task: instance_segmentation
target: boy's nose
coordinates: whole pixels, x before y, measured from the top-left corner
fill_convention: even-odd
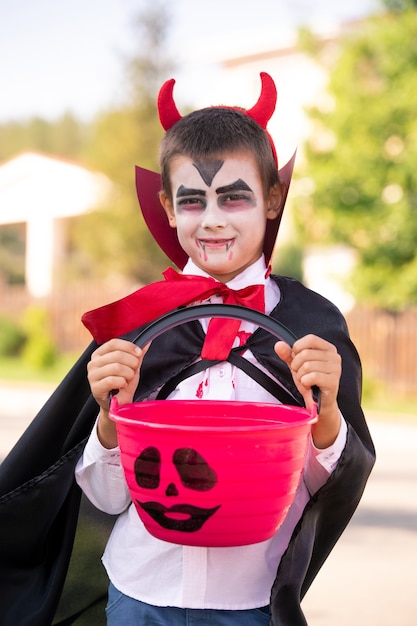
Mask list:
[[[226,217],[224,213],[217,205],[214,201],[213,203],[208,203],[206,207],[202,216],[201,226],[206,229],[223,228],[225,227],[227,222]]]

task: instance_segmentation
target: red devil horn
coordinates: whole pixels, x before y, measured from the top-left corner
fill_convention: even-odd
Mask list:
[[[265,128],[275,109],[277,98],[277,92],[275,84],[270,75],[262,71],[260,75],[262,83],[261,93],[257,102],[252,108],[246,111],[246,114],[256,121],[260,125]]]
[[[157,103],[159,118],[162,126],[166,131],[182,118],[175,104],[173,97],[173,90],[175,83],[175,79],[170,79],[163,84],[159,92]]]

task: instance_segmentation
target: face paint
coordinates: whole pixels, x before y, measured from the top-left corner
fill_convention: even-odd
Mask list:
[[[172,209],[171,224],[176,227],[179,241],[183,249],[199,267],[221,282],[228,282],[256,260],[262,255],[267,216],[262,184],[256,161],[250,153],[235,153],[221,161],[195,161],[183,156],[173,159],[171,167],[171,181],[175,205]]]
[[[217,188],[216,191],[217,194],[222,194],[235,192],[242,191],[247,191],[252,193],[252,189],[248,186],[246,182],[241,179],[238,179],[237,181],[226,186]]]
[[[209,160],[205,161],[199,162],[194,162],[193,164],[199,172],[201,177],[206,185],[210,187],[215,176],[222,166],[225,161],[219,160]]]
[[[205,197],[206,194],[204,190],[189,188],[184,187],[186,186],[180,185],[177,191],[176,196],[177,199],[184,198],[186,198],[190,196],[200,196]]]

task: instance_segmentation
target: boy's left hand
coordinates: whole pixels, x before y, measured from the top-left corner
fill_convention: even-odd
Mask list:
[[[315,335],[306,335],[294,343],[292,347],[282,341],[275,343],[275,352],[290,368],[294,382],[303,397],[307,408],[311,409],[313,403],[312,386],[320,387],[321,397],[321,408],[318,422],[312,426],[312,432],[314,443],[318,448],[326,448],[334,443],[340,428],[340,414],[337,402],[337,397],[341,374],[341,358],[334,345]]]

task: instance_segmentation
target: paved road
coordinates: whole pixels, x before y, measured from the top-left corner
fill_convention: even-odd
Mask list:
[[[417,626],[417,420],[411,424],[394,417],[389,421],[370,420],[370,426],[377,451],[377,462],[368,483],[364,496],[352,521],[322,569],[306,597],[303,605],[310,626]]]
[[[310,626],[417,626],[417,417],[414,423],[397,416],[382,419],[375,415],[370,418],[370,426],[378,453],[378,460],[358,510],[348,528],[325,564],[304,601],[303,606]],[[0,386],[0,458],[4,457],[36,412],[50,394],[51,389],[5,387]]]

